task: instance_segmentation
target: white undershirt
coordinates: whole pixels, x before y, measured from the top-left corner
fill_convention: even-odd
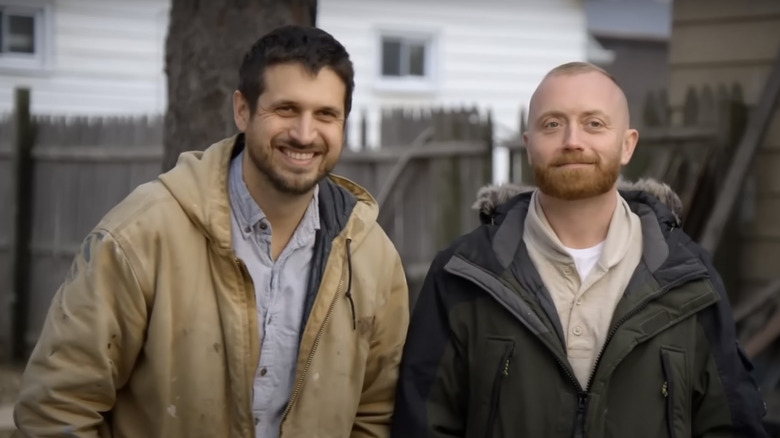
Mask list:
[[[564,246],[574,260],[576,268],[580,277],[581,281],[585,280],[597,263],[601,255],[604,245],[604,241],[594,246],[582,249],[575,249]]]

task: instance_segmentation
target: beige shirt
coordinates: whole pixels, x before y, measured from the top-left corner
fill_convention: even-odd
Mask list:
[[[551,297],[556,307],[564,335],[568,359],[579,382],[585,390],[597,357],[604,345],[614,311],[642,256],[642,231],[639,217],[631,211],[626,201],[617,194],[618,202],[610,224],[600,257],[587,277],[581,279],[571,255],[557,237],[546,219],[535,191],[526,219],[523,239],[527,246],[530,257]]]

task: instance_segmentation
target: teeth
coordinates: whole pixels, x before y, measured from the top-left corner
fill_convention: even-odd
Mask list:
[[[289,150],[285,149],[284,151],[285,155],[297,160],[308,160],[312,158],[313,158],[314,154],[313,152],[305,153],[296,152]]]

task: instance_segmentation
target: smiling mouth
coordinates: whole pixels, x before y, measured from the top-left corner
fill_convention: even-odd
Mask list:
[[[300,152],[285,148],[282,148],[281,151],[284,155],[296,160],[305,161],[314,158],[315,154],[314,152]]]

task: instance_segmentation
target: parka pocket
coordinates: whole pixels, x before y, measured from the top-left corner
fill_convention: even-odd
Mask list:
[[[677,348],[662,346],[661,351],[661,363],[665,380],[661,389],[662,394],[665,399],[667,429],[670,438],[688,438],[691,434],[689,399],[689,376],[685,351]]]
[[[492,438],[500,406],[501,394],[504,381],[509,375],[510,362],[514,351],[514,341],[509,339],[488,338],[491,353],[495,352],[501,355],[493,353],[489,356],[494,360],[497,355],[498,359],[494,364],[494,374],[492,383],[489,408],[485,431],[485,438]]]

